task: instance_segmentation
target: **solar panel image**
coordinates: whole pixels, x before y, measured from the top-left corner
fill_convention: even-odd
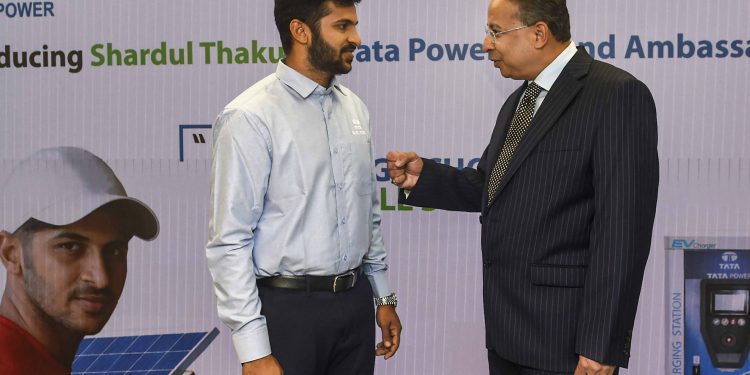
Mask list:
[[[136,336],[89,338],[83,340],[80,345],[73,364],[72,375],[106,374],[113,375],[167,375],[176,374],[181,375],[187,368],[208,346],[218,334],[219,329],[215,328],[209,332],[199,332]]]

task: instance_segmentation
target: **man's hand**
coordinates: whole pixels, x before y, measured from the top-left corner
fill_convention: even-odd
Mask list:
[[[574,373],[574,375],[612,375],[616,369],[615,366],[605,365],[599,363],[593,360],[587,358],[579,354],[579,361]]]
[[[271,355],[269,355],[253,361],[242,363],[242,375],[283,375],[283,370],[281,366],[277,360]]]
[[[377,307],[376,317],[377,325],[382,329],[382,341],[376,345],[375,356],[383,356],[386,360],[394,356],[399,347],[400,339],[402,328],[400,320],[395,310],[395,307],[391,305],[383,305]]]
[[[422,170],[424,164],[421,158],[414,152],[409,152],[391,151],[387,153],[387,165],[392,183],[400,188],[407,189],[413,189],[417,182]]]

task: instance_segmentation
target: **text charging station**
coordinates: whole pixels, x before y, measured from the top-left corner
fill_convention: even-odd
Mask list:
[[[750,362],[747,355],[750,350],[750,238],[716,238],[666,237],[667,259],[667,280],[669,304],[669,323],[668,374],[719,375],[750,375]]]

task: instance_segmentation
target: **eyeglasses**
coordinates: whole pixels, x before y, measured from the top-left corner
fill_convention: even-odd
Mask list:
[[[486,36],[490,37],[493,43],[496,43],[497,38],[504,34],[514,31],[530,27],[530,26],[526,25],[522,25],[524,26],[521,26],[506,30],[502,31],[493,31],[489,26],[485,26],[485,30]]]

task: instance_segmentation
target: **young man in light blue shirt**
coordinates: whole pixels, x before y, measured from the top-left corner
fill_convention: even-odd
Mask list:
[[[336,75],[350,72],[356,49],[362,42],[357,31],[356,0],[342,1],[276,0],[275,16],[286,58],[278,64],[276,72],[255,84],[227,105],[215,121],[209,237],[206,252],[217,295],[219,316],[233,331],[233,341],[245,374],[373,374],[375,354],[391,358],[398,348],[401,325],[395,310],[397,300],[388,288],[386,256],[380,228],[381,217],[376,192],[369,114],[362,100],[336,80]],[[377,307],[377,320],[384,340],[375,349],[373,296]]]

